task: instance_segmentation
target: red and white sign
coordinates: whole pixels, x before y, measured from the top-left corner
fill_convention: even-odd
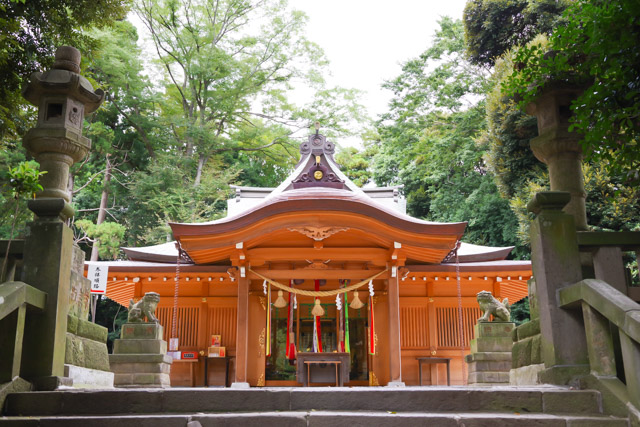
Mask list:
[[[109,266],[97,264],[89,264],[87,277],[91,282],[91,294],[105,294],[107,289],[108,267]]]

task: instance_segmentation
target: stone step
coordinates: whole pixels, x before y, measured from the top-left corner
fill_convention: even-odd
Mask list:
[[[110,390],[71,390],[44,392],[12,393],[7,398],[3,414],[11,416],[97,415],[218,412],[281,411],[313,410],[322,411],[364,411],[413,412],[482,412],[558,414],[569,413],[584,415],[596,415],[601,413],[600,393],[588,390],[571,390],[554,387],[505,387],[410,387],[393,389],[364,387],[344,388],[268,388],[239,390],[233,389],[181,388],[164,389]]]
[[[158,414],[107,416],[59,416],[35,418],[31,417],[0,417],[0,427],[8,426],[15,427],[198,427],[228,426],[247,427],[265,427],[269,426],[288,427],[347,427],[362,426],[391,427],[400,426],[404,427],[423,426],[452,427],[523,427],[531,426],[542,427],[628,427],[628,420],[624,419],[602,416],[501,413],[438,413],[416,412],[352,411],[312,411],[249,412],[209,414],[203,413],[162,415]]]

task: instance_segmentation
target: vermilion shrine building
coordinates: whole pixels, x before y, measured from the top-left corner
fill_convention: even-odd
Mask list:
[[[331,291],[366,281],[357,291],[364,306],[359,309],[348,308],[348,332],[351,364],[347,385],[418,384],[418,356],[434,356],[451,358],[451,384],[460,384],[464,381],[461,363],[476,321],[481,316],[475,294],[486,289],[501,299],[507,296],[512,303],[528,295],[526,282],[531,276],[530,261],[505,261],[512,248],[494,248],[461,243],[466,223],[433,223],[408,216],[398,187],[358,189],[339,169],[333,158],[334,145],[317,132],[300,146],[301,159],[293,173],[277,188],[234,187],[236,196],[228,201],[228,217],[207,223],[170,223],[176,242],[142,248],[123,248],[129,260],[99,263],[110,267],[106,295],[124,306],[148,292],[157,292],[162,296],[156,314],[163,325],[167,342],[175,332],[181,351],[206,352],[212,335],[219,335],[231,361],[230,381],[253,386],[296,386],[296,366],[286,358],[287,323],[298,352],[313,351],[314,323],[321,331],[315,336],[321,340],[324,352],[343,350],[346,332],[344,312],[354,297],[354,291],[341,298],[342,310],[336,310],[336,295],[319,297],[325,314],[317,319],[312,313],[315,296],[296,295],[295,310],[268,304],[263,285],[264,277],[293,289]],[[172,364],[171,381],[173,386],[204,385],[204,356],[196,361]],[[433,365],[422,374],[424,384],[446,384],[445,365]],[[208,362],[209,384],[223,383],[224,364]],[[371,299],[367,280],[375,275]],[[271,303],[276,301],[278,289],[272,286]],[[266,317],[271,305],[270,335]],[[173,324],[173,311],[177,312],[177,323]]]

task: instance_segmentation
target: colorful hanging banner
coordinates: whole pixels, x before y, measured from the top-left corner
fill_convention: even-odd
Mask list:
[[[265,343],[266,347],[265,352],[265,356],[268,357],[271,355],[271,286],[269,283],[267,292],[266,325],[266,332]]]
[[[296,352],[295,337],[293,329],[294,311],[294,307],[293,300],[294,296],[292,293],[288,293],[288,304],[287,327],[286,352],[286,357],[290,360],[294,360],[296,357]],[[293,280],[290,280],[290,287],[293,287]]]
[[[350,348],[349,321],[349,317],[348,310],[349,312],[349,307],[346,294],[343,294],[344,301],[343,305],[344,309],[344,350],[346,353],[350,353]],[[346,287],[346,282],[344,282],[342,287]]]
[[[320,316],[314,316],[314,339],[313,343],[314,347],[314,352],[323,353],[322,347],[321,330],[321,323]],[[315,291],[319,291],[319,281],[317,278],[314,282],[315,286]],[[320,301],[320,299],[316,297],[316,301]]]
[[[375,346],[375,335],[374,320],[373,297],[372,295],[369,295],[369,309],[370,323],[369,321],[370,327],[370,349],[369,353],[374,356],[376,351]]]
[[[344,316],[343,311],[346,307],[343,307],[342,295],[336,295],[336,314],[338,321],[338,352],[344,352],[345,347],[344,322]],[[343,281],[339,279],[339,285],[342,286]]]

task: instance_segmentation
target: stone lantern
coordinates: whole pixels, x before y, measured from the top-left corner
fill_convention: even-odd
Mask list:
[[[538,129],[539,136],[531,140],[530,145],[535,156],[548,166],[551,191],[568,191],[571,195],[571,200],[563,210],[574,217],[577,230],[587,230],[585,199],[586,195],[582,170],[582,152],[579,142],[583,137],[579,134],[569,131],[571,113],[570,105],[584,90],[580,87],[568,84],[549,84],[536,100],[527,106],[527,113],[537,117]]]
[[[91,146],[90,140],[82,135],[83,118],[97,109],[104,99],[105,93],[100,89],[94,90],[88,80],[79,74],[80,68],[80,51],[67,45],[57,49],[52,70],[43,73],[37,72],[32,74],[29,82],[23,89],[23,97],[38,108],[39,112],[36,126],[28,131],[23,140],[24,147],[40,164],[42,170],[48,172],[40,179],[43,189],[28,206],[37,216],[69,218],[73,216],[73,210],[69,204],[71,200],[67,187],[70,165],[79,161],[87,154]]]
[[[51,390],[63,385],[72,385],[72,380],[64,375],[68,332],[67,325],[70,303],[72,267],[76,276],[82,277],[82,267],[72,263],[73,243],[73,232],[63,221],[73,216],[74,212],[70,205],[71,198],[67,189],[70,166],[84,157],[90,149],[90,141],[82,135],[83,118],[96,110],[104,99],[104,92],[100,90],[95,91],[87,79],[79,75],[80,53],[76,48],[65,46],[56,50],[54,67],[48,72],[31,74],[30,82],[22,89],[25,99],[39,108],[37,125],[28,131],[23,140],[23,145],[40,164],[42,170],[47,172],[41,179],[43,190],[27,205],[37,216],[29,225],[25,242],[22,275],[22,281],[47,294],[45,306],[41,313],[33,313],[26,317],[23,338],[23,354],[20,376],[29,381],[39,390]]]

